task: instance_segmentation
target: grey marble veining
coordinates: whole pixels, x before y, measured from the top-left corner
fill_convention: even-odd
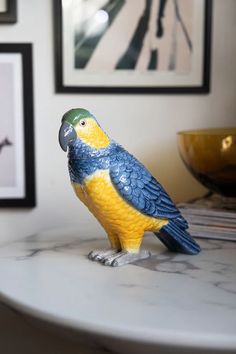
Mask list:
[[[0,247],[0,291],[5,302],[21,311],[54,323],[62,324],[77,331],[89,333],[97,336],[96,340],[111,353],[123,353],[124,351],[113,346],[116,337],[130,346],[130,353],[139,353],[145,342],[149,347],[150,354],[160,347],[174,346],[181,349],[184,354],[186,348],[212,350],[216,348],[223,353],[236,351],[236,243],[211,240],[199,240],[203,251],[197,257],[167,252],[163,245],[151,233],[145,236],[143,247],[152,251],[152,257],[118,269],[112,269],[87,259],[87,255],[91,249],[107,247],[107,239],[98,233],[74,230],[59,230],[37,235]],[[131,346],[138,342],[140,347]],[[112,336],[113,342],[108,341]]]

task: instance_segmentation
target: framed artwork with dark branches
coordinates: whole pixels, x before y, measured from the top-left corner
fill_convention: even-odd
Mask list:
[[[210,81],[211,24],[212,0],[72,0],[55,0],[55,6],[54,16],[55,26],[56,92],[125,93],[209,93]]]

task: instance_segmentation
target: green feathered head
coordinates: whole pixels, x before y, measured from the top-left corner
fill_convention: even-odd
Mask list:
[[[62,118],[62,124],[59,133],[59,142],[62,149],[66,151],[68,146],[72,144],[75,140],[80,139],[84,143],[88,145],[93,148],[97,149],[107,147],[110,142],[109,138],[101,128],[95,118],[88,110],[81,108],[75,108],[77,109],[72,109],[65,113]]]

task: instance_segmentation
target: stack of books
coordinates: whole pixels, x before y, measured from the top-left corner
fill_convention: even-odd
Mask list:
[[[178,204],[178,207],[182,214],[189,223],[189,233],[194,237],[236,241],[236,198],[225,198],[218,195],[213,195],[192,201],[192,202]]]

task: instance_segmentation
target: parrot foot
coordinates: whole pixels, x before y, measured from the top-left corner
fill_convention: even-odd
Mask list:
[[[141,250],[141,251],[137,253],[133,253],[125,251],[122,251],[112,255],[110,255],[106,257],[101,262],[105,264],[103,265],[115,267],[120,266],[127,264],[132,263],[136,261],[148,258],[152,255],[151,254],[149,251],[145,250]]]
[[[110,249],[99,249],[91,251],[88,255],[88,257],[90,260],[103,262],[103,260],[107,257],[114,255],[116,255],[119,251],[119,250],[112,248],[108,248]]]

